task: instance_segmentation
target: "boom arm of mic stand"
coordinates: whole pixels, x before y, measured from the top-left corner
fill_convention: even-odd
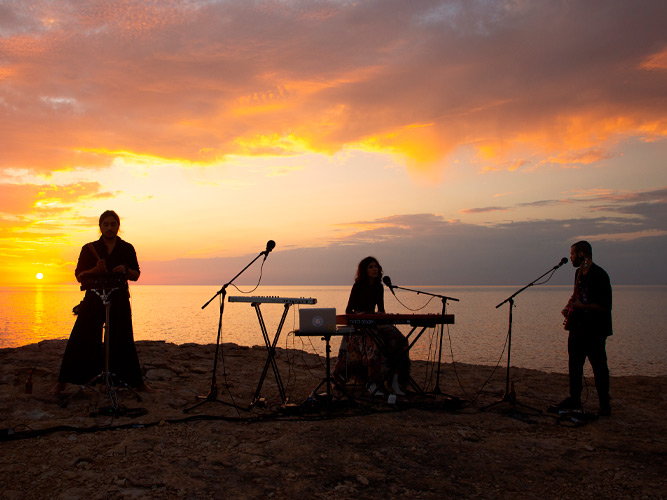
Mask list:
[[[202,306],[202,310],[209,305],[209,303],[213,301],[217,296],[226,292],[226,288],[231,284],[257,260],[262,256],[266,254],[266,251],[262,251],[247,265],[235,276],[231,279],[228,283],[224,284],[222,288]]]
[[[416,293],[440,298],[446,300],[459,301],[459,299],[442,295],[430,293],[412,289],[406,288],[399,286],[392,285],[391,289],[392,288],[395,289],[399,289]]]
[[[497,308],[501,307],[504,303],[510,302],[508,301],[513,301],[514,297],[526,289],[532,286],[537,280],[541,278],[544,274],[539,278],[538,278],[532,282],[518,290],[513,294],[509,297],[497,305],[496,308]]]
[[[509,301],[515,299],[513,298],[526,289],[534,285],[538,281],[540,280],[549,273],[554,271],[558,269],[561,265],[557,265],[550,269],[534,280],[528,284],[518,290],[513,294],[509,297],[497,305],[496,308],[500,307],[505,303]]]
[[[232,406],[238,410],[247,410],[247,408],[242,408],[233,403],[228,403],[217,398],[218,393],[218,389],[216,377],[218,356],[220,344],[222,328],[222,320],[224,309],[224,300],[227,287],[258,259],[268,252],[262,251],[231,280],[227,283],[210,299],[202,307],[203,310],[215,297],[222,294],[222,300],[220,306],[216,345],[215,355],[213,365],[210,389],[206,397],[197,397],[202,401],[188,408],[184,409],[185,414],[205,403],[211,401],[213,401]]]
[[[509,402],[512,406],[519,405],[538,413],[542,413],[542,411],[516,401],[516,394],[512,395],[510,389],[510,361],[512,341],[512,312],[514,305],[514,297],[526,289],[534,285],[537,281],[541,279],[549,273],[554,271],[560,267],[559,265],[553,267],[531,282],[518,290],[495,307],[498,308],[504,304],[509,302],[509,318],[508,322],[507,355],[506,378],[505,392],[501,400],[486,406],[482,408],[483,411],[504,402]]]

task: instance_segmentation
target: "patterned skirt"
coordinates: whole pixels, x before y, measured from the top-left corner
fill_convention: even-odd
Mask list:
[[[361,328],[353,335],[343,336],[333,374],[336,379],[348,382],[353,381],[364,383],[375,383],[382,387],[385,381],[390,382],[394,374],[398,373],[401,383],[406,380],[410,370],[410,362],[407,349],[408,345],[407,340],[399,330],[391,324],[373,327]],[[378,344],[382,343],[382,349]]]

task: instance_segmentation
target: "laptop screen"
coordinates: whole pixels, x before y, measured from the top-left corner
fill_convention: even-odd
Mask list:
[[[299,311],[299,330],[301,334],[323,334],[327,333],[332,334],[336,332],[336,308],[301,308]]]

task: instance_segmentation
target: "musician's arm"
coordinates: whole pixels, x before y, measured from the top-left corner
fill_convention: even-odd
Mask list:
[[[83,278],[88,275],[94,275],[104,273],[106,272],[106,264],[104,258],[97,261],[95,266],[89,269],[81,271],[75,275],[76,280],[81,283]]]
[[[125,273],[128,280],[133,281],[137,281],[140,275],[140,269],[135,250],[131,244],[125,242],[123,248],[124,262],[126,263],[116,266],[113,270],[113,272],[121,272]]]
[[[584,304],[578,301],[573,303],[573,307],[578,310],[585,311],[608,312],[610,309],[606,308],[599,304]]]
[[[121,272],[126,274],[127,279],[133,281],[137,281],[140,275],[140,271],[131,268],[126,265],[119,265],[114,268],[112,272]]]
[[[384,288],[380,288],[380,290],[378,294],[377,305],[377,312],[380,313],[385,313],[384,299]]]
[[[564,317],[568,317],[570,311],[575,308],[574,303],[577,302],[577,295],[578,297],[577,287],[580,269],[577,269],[575,273],[575,280],[573,292],[570,298],[565,306],[562,310],[561,313]]]
[[[352,314],[357,313],[357,305],[359,302],[359,287],[356,282],[352,287],[350,293],[347,306],[346,307],[346,314]]]
[[[608,312],[612,309],[611,308],[599,303],[590,303],[586,304],[582,302],[577,298],[572,297],[567,307],[580,311]]]
[[[573,294],[568,301],[562,310],[561,313],[564,317],[567,317],[571,309],[573,309],[573,305],[576,299],[575,298],[574,294]]]
[[[582,303],[578,298],[573,295],[573,301],[571,298],[571,307],[575,310],[607,313],[611,311],[612,300],[611,291],[611,286],[608,278],[606,274],[600,276],[598,273],[590,287],[589,294],[589,299],[588,303]]]
[[[83,278],[89,275],[104,273],[106,272],[106,262],[104,259],[100,259],[94,249],[91,244],[87,244],[81,250],[75,271],[75,278],[80,284]]]
[[[598,297],[595,302],[583,303],[578,299],[573,302],[572,305],[573,308],[580,311],[586,311],[608,313],[611,311],[611,299],[607,299],[602,297]]]

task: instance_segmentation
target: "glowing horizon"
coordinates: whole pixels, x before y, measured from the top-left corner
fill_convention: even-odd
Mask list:
[[[144,268],[142,283],[165,283],[216,280],[217,268],[208,277],[201,263],[206,259],[236,260],[262,249],[268,238],[277,241],[276,253],[285,252],[281,280],[336,280],[323,269],[339,264],[342,283],[363,253],[376,252],[398,270],[431,278],[427,263],[407,262],[412,255],[434,256],[453,237],[480,254],[448,255],[455,263],[440,264],[436,276],[443,280],[464,269],[471,280],[508,278],[477,274],[502,262],[493,246],[542,254],[548,241],[558,256],[573,238],[590,238],[629,279],[667,281],[664,265],[655,272],[636,270],[632,258],[639,251],[644,261],[660,256],[666,245],[665,205],[667,201],[667,40],[663,34],[667,5],[610,1],[603,8],[589,2],[498,2],[439,0],[416,3],[372,0],[358,4],[336,1],[248,2],[84,2],[75,10],[64,1],[9,4],[0,14],[0,285],[34,283],[36,274],[43,273],[42,284],[71,283],[80,247],[97,237],[97,216],[108,208],[121,215],[121,236],[134,244]],[[183,271],[170,273],[161,263],[178,260]],[[526,231],[505,242],[509,229]]]

